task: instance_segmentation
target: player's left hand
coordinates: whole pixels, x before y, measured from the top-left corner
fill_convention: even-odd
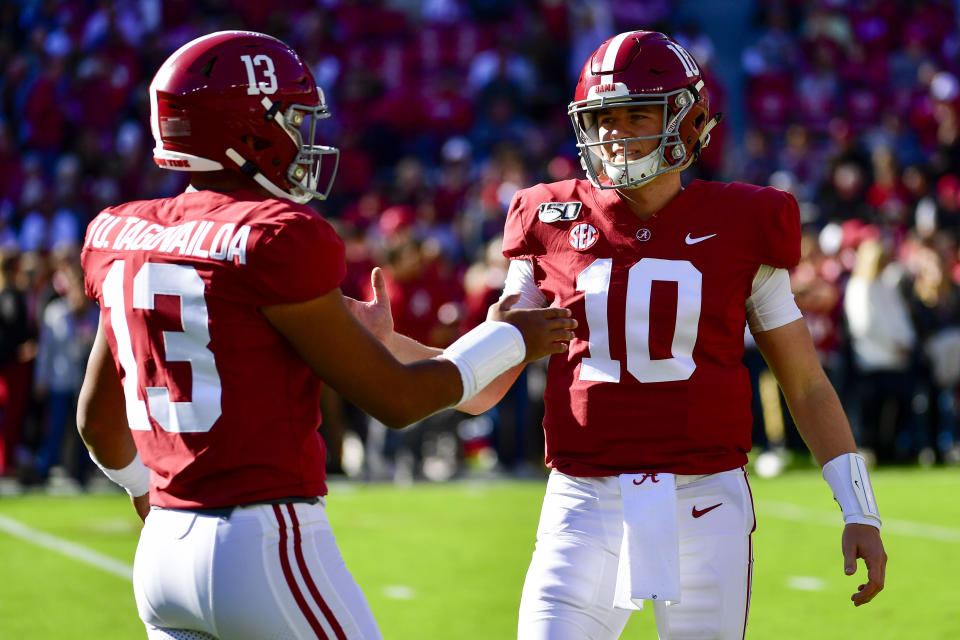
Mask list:
[[[394,326],[390,302],[382,269],[375,266],[371,272],[371,283],[373,291],[373,299],[369,301],[359,301],[344,295],[347,305],[354,317],[378,338],[381,342],[386,343],[394,333]]]
[[[871,601],[884,587],[887,558],[878,528],[868,525],[851,523],[845,526],[842,538],[842,549],[846,575],[853,575],[857,568],[857,558],[863,558],[867,568],[867,583],[859,585],[858,592],[852,595],[851,599],[856,606],[860,606]]]

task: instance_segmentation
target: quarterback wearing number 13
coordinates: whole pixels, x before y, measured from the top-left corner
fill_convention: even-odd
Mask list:
[[[755,514],[744,467],[751,444],[750,383],[741,361],[745,322],[781,386],[801,434],[821,467],[843,514],[842,554],[845,573],[854,574],[858,557],[866,561],[867,580],[851,598],[856,606],[869,602],[883,586],[886,558],[879,533],[881,523],[868,475],[839,402],[818,361],[806,326],[792,296],[787,272],[799,259],[800,227],[797,203],[790,194],[768,187],[695,181],[683,188],[679,173],[695,161],[721,116],[710,113],[709,93],[695,59],[661,32],[632,31],[608,39],[587,59],[568,110],[587,179],[536,185],[516,193],[507,218],[502,249],[511,260],[504,294],[520,293],[523,306],[569,306],[579,324],[568,351],[550,357],[545,398],[546,463],[551,468],[532,557],[521,597],[519,640],[610,640],[618,638],[632,610],[652,604],[660,640],[744,637],[750,602]],[[519,372],[520,366],[496,381],[466,407],[476,412],[491,406]]]
[[[359,321],[366,305],[345,298],[338,287],[345,271],[344,246],[330,225],[305,203],[328,196],[339,150],[317,143],[317,124],[330,116],[323,94],[303,60],[284,43],[264,34],[225,30],[186,43],[163,63],[149,87],[155,163],[164,169],[190,172],[190,189],[176,197],[132,202],[105,210],[89,225],[82,254],[87,293],[101,305],[100,323],[78,405],[78,427],[94,461],[129,493],[144,522],[132,576],[138,611],[151,640],[304,638],[379,640],[381,635],[367,602],[343,562],[325,512],[325,446],[317,431],[321,379],[390,427],[400,427],[464,400],[514,365],[565,350],[575,323],[564,308],[512,310],[503,300],[492,306],[487,320],[433,358],[401,364]]]

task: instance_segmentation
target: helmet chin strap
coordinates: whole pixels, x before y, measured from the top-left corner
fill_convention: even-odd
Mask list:
[[[624,185],[619,188],[630,189],[641,187],[653,179],[653,175],[662,167],[661,148],[659,147],[645,156],[636,160],[625,162],[610,162],[606,160],[602,161],[605,175],[615,184],[619,184],[626,174],[633,184]],[[634,176],[641,176],[640,180],[636,182]]]
[[[286,199],[301,204],[307,203],[312,197],[309,193],[298,196],[283,190],[278,187],[266,178],[251,162],[247,161],[237,152],[231,148],[226,148],[225,155],[232,161],[237,164],[243,174],[248,176],[274,196],[278,198]]]

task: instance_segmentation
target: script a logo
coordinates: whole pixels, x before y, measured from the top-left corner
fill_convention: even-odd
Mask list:
[[[639,481],[637,479],[633,479],[633,484],[638,485],[642,485],[646,480],[650,479],[652,483],[660,483],[656,476],[659,474],[653,473],[646,473],[642,475]]]
[[[584,251],[594,246],[599,238],[599,233],[595,227],[587,223],[582,223],[573,227],[569,234],[569,241],[571,246],[578,251]]]

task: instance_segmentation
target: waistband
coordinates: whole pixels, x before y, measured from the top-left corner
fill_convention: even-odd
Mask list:
[[[675,477],[675,482],[677,487],[682,487],[686,486],[703,479],[711,475],[716,475],[714,474],[686,475],[681,474],[677,474]]]
[[[173,508],[152,506],[151,509],[162,509],[172,511],[190,513],[206,517],[229,518],[235,509],[262,505],[301,504],[318,504],[321,500],[317,497],[285,497],[229,506],[208,508]]]

